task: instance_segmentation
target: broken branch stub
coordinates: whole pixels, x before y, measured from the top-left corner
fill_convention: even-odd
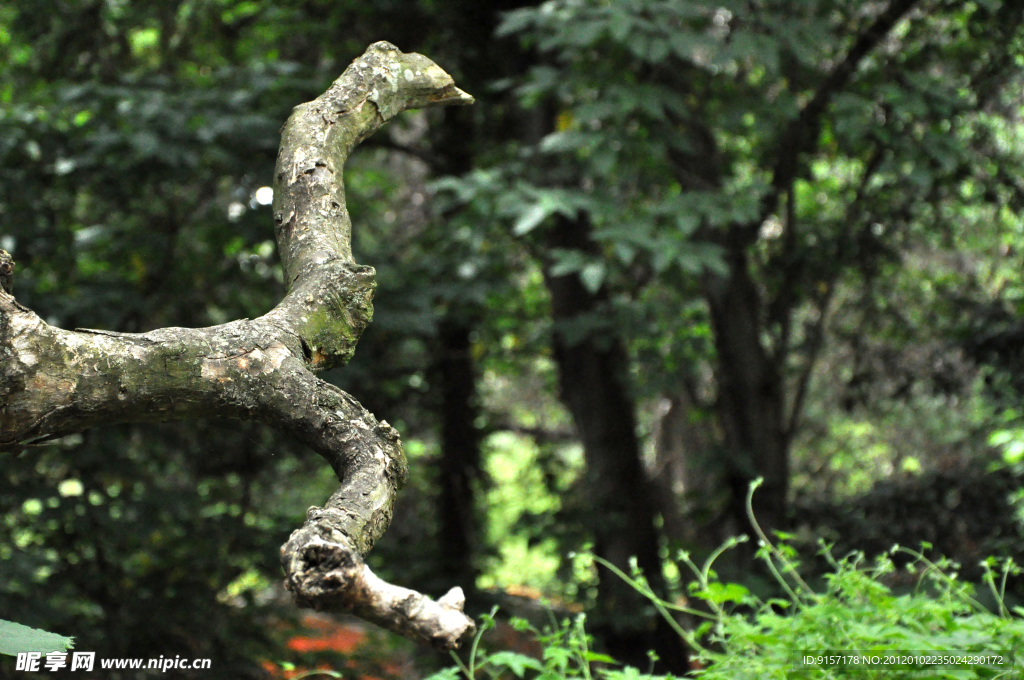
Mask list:
[[[15,263],[7,251],[0,249],[0,290],[9,294],[13,295],[13,283]]]
[[[397,431],[365,410],[352,396],[314,376],[317,371],[347,362],[372,315],[373,269],[353,262],[342,178],[343,165],[353,147],[404,109],[473,102],[442,69],[420,54],[404,54],[387,42],[371,45],[321,97],[297,107],[283,129],[275,181],[274,221],[287,284],[285,298],[266,315],[207,328],[164,328],[137,335],[89,329],[70,331],[51,326],[13,299],[13,259],[0,250],[0,452],[15,451],[97,425],[217,416],[261,420],[299,439],[321,454],[338,474],[340,486],[323,508],[310,508],[306,521],[280,549],[287,587],[301,606],[348,611],[399,633],[444,649],[453,649],[475,626],[463,611],[463,592],[457,587],[438,600],[382,581],[369,570],[362,559],[390,524],[395,495],[406,479],[407,465]]]

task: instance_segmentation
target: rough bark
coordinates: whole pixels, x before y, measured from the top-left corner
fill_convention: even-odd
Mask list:
[[[0,250],[0,290],[6,293],[13,295],[13,276],[15,264],[10,254],[3,250]]]
[[[311,508],[305,522],[280,549],[288,588],[301,606],[344,609],[399,633],[449,650],[474,626],[463,612],[462,589],[454,588],[438,601],[379,580],[362,560],[390,523],[394,497],[407,476],[407,464],[397,432],[385,421],[379,421],[347,393],[315,377],[315,372],[346,362],[372,315],[374,269],[353,262],[342,175],[343,165],[352,148],[406,108],[473,103],[436,64],[419,54],[404,54],[387,42],[372,44],[321,97],[297,107],[283,129],[275,180],[274,218],[287,289],[284,300],[264,316],[207,328],[166,328],[136,335],[83,328],[71,331],[49,326],[12,296],[13,260],[4,252],[0,260],[0,452],[17,450],[101,424],[171,420],[214,416],[261,420],[293,435],[321,454],[338,474],[341,485],[322,508]]]

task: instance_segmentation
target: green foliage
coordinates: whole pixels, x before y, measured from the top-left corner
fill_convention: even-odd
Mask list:
[[[896,546],[872,563],[856,552],[836,560],[827,544],[820,551],[832,567],[819,587],[812,587],[799,574],[799,563],[784,534],[774,543],[753,522],[761,543],[757,556],[768,567],[783,595],[762,599],[741,584],[721,582],[713,567],[717,558],[746,538],[730,540],[698,566],[685,551],[678,555],[678,564],[694,576],[687,607],[658,598],[640,575],[627,575],[603,560],[597,560],[649,599],[697,655],[700,677],[710,680],[780,678],[945,678],[1014,678],[1024,663],[1024,608],[1006,606],[1008,580],[1023,571],[1011,560],[986,559],[983,563],[983,583],[994,606],[981,605],[973,586],[958,579],[956,565],[944,559],[930,560],[921,552]],[[612,659],[592,652],[583,614],[540,633],[524,621],[512,621],[516,629],[531,632],[544,649],[540,659],[513,652],[485,653],[479,645],[482,634],[494,626],[494,612],[483,618],[466,663],[454,656],[458,665],[433,675],[429,680],[486,677],[510,677],[552,680],[563,678],[653,678],[634,668],[611,669]],[[703,622],[693,630],[683,627],[676,619],[679,612]],[[910,562],[897,569],[892,556],[909,556]],[[928,661],[929,656],[953,657],[953,661]]]
[[[869,440],[875,460],[894,459],[897,471],[934,464],[933,452],[957,446],[973,453],[985,446],[972,412],[957,346],[974,345],[983,361],[1019,374],[1019,257],[1021,186],[1001,169],[1023,163],[1018,97],[1022,48],[1020,7],[1008,2],[929,5],[897,23],[884,43],[869,51],[848,83],[832,77],[882,10],[842,1],[746,3],[724,2],[708,5],[660,0],[614,3],[555,0],[507,13],[499,34],[513,35],[545,56],[517,91],[524,105],[551,112],[555,127],[532,146],[514,145],[501,172],[480,171],[465,179],[475,201],[494,193],[492,214],[529,227],[527,242],[546,227],[539,217],[568,209],[588,212],[603,250],[599,257],[555,254],[557,272],[577,271],[588,288],[605,283],[617,292],[617,327],[634,341],[644,395],[671,391],[716,362],[714,332],[703,344],[686,337],[686,326],[707,319],[694,273],[724,273],[723,245],[745,256],[728,264],[736,273],[750,269],[765,315],[754,318],[766,354],[774,356],[795,412],[784,424],[815,468],[827,464],[821,449],[837,450],[850,468],[854,443]],[[877,423],[893,411],[906,420],[878,432]],[[858,489],[879,476],[853,471]],[[1005,45],[1004,61],[988,58],[994,44]],[[670,349],[688,343],[685,363]],[[867,404],[871,415],[842,413]],[[808,135],[805,151],[795,151],[798,136]],[[816,114],[808,103],[820,98],[824,108]],[[684,323],[669,310],[686,310]],[[781,166],[794,153],[791,172]]]
[[[816,556],[818,539],[826,540],[837,554],[862,552],[871,557],[888,554],[892,544],[912,545],[922,541],[931,544],[935,553],[952,557],[960,563],[960,578],[980,583],[985,574],[980,564],[989,554],[1024,562],[1024,517],[1021,512],[1021,489],[1024,479],[1018,471],[1001,467],[990,469],[982,460],[974,465],[946,470],[926,470],[914,475],[898,475],[876,482],[869,492],[846,498],[823,498],[816,501],[798,500],[794,505],[794,547],[798,548],[810,571],[817,573],[830,567],[824,557]],[[904,553],[892,557],[900,567],[911,559]],[[1014,579],[1012,588],[1014,600],[1020,597],[1020,583]]]
[[[994,612],[977,601],[973,586],[957,579],[955,566],[945,560],[931,561],[918,551],[895,547],[892,552],[911,556],[911,563],[899,570],[887,555],[871,563],[858,553],[834,560],[827,545],[821,549],[833,567],[820,588],[812,588],[798,576],[795,554],[786,543],[763,543],[758,557],[769,564],[786,596],[761,600],[740,584],[720,582],[712,567],[720,550],[699,567],[683,552],[678,558],[697,579],[690,585],[691,607],[683,607],[657,598],[641,580],[618,573],[653,602],[697,655],[703,669],[698,676],[709,680],[773,678],[1011,678],[1024,663],[1024,609],[1009,610],[1005,604],[1007,579],[1022,572],[1012,561],[986,560],[984,581],[995,604]],[[486,653],[479,647],[480,637],[494,626],[493,613],[482,621],[466,662],[453,655],[458,665],[435,674],[429,680],[487,677],[555,680],[563,678],[654,678],[634,668],[608,668],[615,660],[593,652],[582,614],[541,632],[522,621],[513,619],[513,627],[531,633],[544,649],[540,659],[513,652]],[[681,628],[672,612],[684,612],[705,622],[694,630]],[[986,661],[907,661],[915,655],[975,658]],[[875,662],[820,660],[824,656],[861,656],[876,658]],[[903,656],[901,663],[877,660]]]
[[[1012,560],[987,559],[983,564],[984,583],[995,604],[994,611],[979,603],[973,586],[958,579],[955,565],[946,560],[931,561],[921,552],[895,546],[871,564],[858,552],[836,560],[828,546],[822,545],[822,554],[833,567],[820,588],[812,588],[798,573],[799,565],[785,535],[775,544],[758,527],[750,504],[756,482],[747,497],[747,509],[759,539],[759,555],[786,596],[761,600],[741,585],[720,583],[712,567],[722,548],[698,567],[685,552],[678,556],[696,578],[690,594],[704,603],[707,611],[677,606],[655,597],[642,582],[630,579],[635,588],[648,595],[707,666],[701,677],[712,679],[776,678],[1012,678],[1024,661],[1024,610],[1010,611],[1006,604],[1007,579],[1022,572]],[[847,655],[879,656],[948,655],[987,659],[973,662],[931,663],[915,661],[897,663],[807,662],[807,657]],[[683,611],[706,620],[693,632],[675,625],[671,610]],[[905,554],[913,559],[902,569],[896,569],[890,555]]]
[[[582,455],[576,446],[543,453],[531,440],[505,432],[492,435],[485,443],[486,459],[485,467],[492,484],[486,495],[487,519],[485,523],[488,542],[498,554],[489,561],[479,582],[480,587],[505,587],[514,585],[540,588],[547,594],[563,596],[575,594],[567,591],[576,584],[561,583],[558,578],[560,546],[552,526],[567,497],[570,488],[582,472]],[[545,453],[555,460],[544,460]]]
[[[721,585],[709,572],[695,595],[711,608],[715,616],[706,628],[708,646],[688,635],[708,669],[702,678],[847,678],[971,678],[1012,677],[1013,668],[1024,660],[1024,617],[1010,614],[1003,605],[1004,592],[995,581],[1020,570],[1011,562],[1004,563],[999,572],[987,572],[1000,608],[994,614],[974,599],[972,586],[958,581],[950,563],[929,561],[921,553],[897,548],[915,558],[904,570],[897,570],[887,556],[869,564],[858,553],[833,561],[827,547],[822,552],[832,561],[833,572],[827,575],[824,588],[813,590],[795,578],[796,564],[782,543],[764,547],[762,558],[778,562],[777,575],[790,593],[787,597],[762,601],[738,590],[723,602]],[[878,657],[924,655],[959,655],[996,658],[1001,662],[939,665],[916,663],[861,665],[839,662],[805,663],[806,656],[846,654]],[[912,592],[901,594],[890,584],[909,579],[916,583]]]
[[[486,678],[528,678],[535,680],[601,679],[606,680],[671,680],[671,676],[655,676],[644,674],[632,668],[611,668],[617,663],[611,657],[592,651],[593,640],[585,631],[586,616],[582,614],[556,622],[543,630],[539,630],[523,619],[512,619],[511,624],[516,631],[529,634],[539,642],[543,650],[541,659],[517,652],[501,651],[489,653],[480,647],[481,637],[495,626],[496,607],[490,614],[481,617],[477,633],[470,647],[466,662],[453,652],[452,656],[456,665],[429,676],[428,680],[449,680]]]
[[[25,652],[36,652],[44,654],[52,652],[62,652],[75,646],[72,638],[32,628],[13,622],[0,619],[0,654],[15,655]]]
[[[1014,410],[1004,414],[1008,426],[1000,429],[993,430],[989,435],[988,444],[1000,451],[1002,463],[1017,470],[1024,470],[1024,427],[1020,426],[1021,418]]]
[[[6,615],[36,626],[76,632],[77,646],[107,656],[155,655],[190,648],[240,671],[268,646],[267,621],[276,608],[266,606],[267,588],[277,579],[277,547],[301,518],[301,510],[327,496],[333,484],[319,485],[312,471],[294,461],[294,449],[277,465],[268,446],[285,453],[270,433],[256,428],[198,423],[189,428],[167,426],[146,428],[150,440],[143,447],[138,430],[123,428],[90,431],[85,436],[5,461],[5,475],[0,482],[1,519],[0,570],[4,573],[0,604]],[[299,473],[309,486],[299,493],[280,481]],[[216,446],[219,454],[211,457],[206,446]],[[159,609],[158,626],[152,615]]]

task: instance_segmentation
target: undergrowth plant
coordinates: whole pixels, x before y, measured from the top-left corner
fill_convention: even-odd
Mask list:
[[[515,630],[532,634],[541,644],[543,651],[540,659],[522,653],[506,651],[487,653],[480,648],[481,635],[495,627],[496,607],[489,614],[481,617],[481,623],[470,647],[466,662],[452,652],[456,665],[431,675],[427,680],[458,680],[462,678],[529,678],[539,680],[579,679],[588,680],[669,680],[670,676],[651,676],[629,667],[620,669],[607,667],[616,665],[615,660],[607,655],[597,653],[591,649],[592,639],[585,631],[585,614],[580,614],[553,624],[542,632],[523,619],[513,618],[510,623]]]
[[[694,675],[704,680],[823,679],[951,680],[1024,678],[1024,607],[1007,605],[1006,589],[1009,578],[1022,572],[1013,561],[990,558],[983,563],[983,585],[993,604],[982,605],[973,585],[959,580],[956,564],[944,559],[932,560],[923,553],[931,547],[925,543],[920,551],[897,546],[871,561],[859,552],[835,559],[828,545],[821,544],[821,553],[832,569],[815,590],[798,574],[798,560],[784,533],[773,543],[755,521],[750,500],[760,481],[751,485],[746,507],[759,542],[758,558],[764,562],[784,595],[762,600],[741,584],[721,582],[712,567],[717,557],[746,538],[731,539],[699,565],[684,551],[676,557],[695,577],[689,588],[690,602],[699,601],[703,606],[681,606],[657,596],[638,571],[628,574],[599,558],[593,558],[650,600],[696,655]],[[657,680],[631,667],[614,667],[613,659],[593,652],[582,615],[541,632],[514,618],[513,627],[533,633],[544,647],[541,659],[513,652],[486,653],[480,646],[481,634],[494,626],[494,611],[484,618],[465,662],[453,655],[457,665],[432,675],[428,680],[449,680],[487,678]],[[693,628],[680,624],[680,615],[699,622]],[[906,566],[896,567],[893,556],[908,557]]]

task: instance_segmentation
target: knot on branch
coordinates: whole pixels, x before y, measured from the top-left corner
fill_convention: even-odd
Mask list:
[[[351,597],[350,591],[362,565],[362,560],[351,548],[341,543],[320,540],[306,544],[298,554],[298,559],[293,564],[295,568],[289,571],[285,584],[287,590],[292,593],[296,603],[302,607],[321,609],[340,606],[346,609],[352,609],[355,605],[355,598]]]
[[[443,651],[458,648],[462,639],[473,634],[476,625],[464,612],[465,597],[461,588],[455,587],[436,601],[418,592],[390,584],[377,577],[365,564],[357,552],[345,543],[328,541],[304,535],[304,528],[295,532],[281,552],[287,574],[286,586],[298,605],[319,610],[324,609],[343,610],[409,638],[422,640]]]

